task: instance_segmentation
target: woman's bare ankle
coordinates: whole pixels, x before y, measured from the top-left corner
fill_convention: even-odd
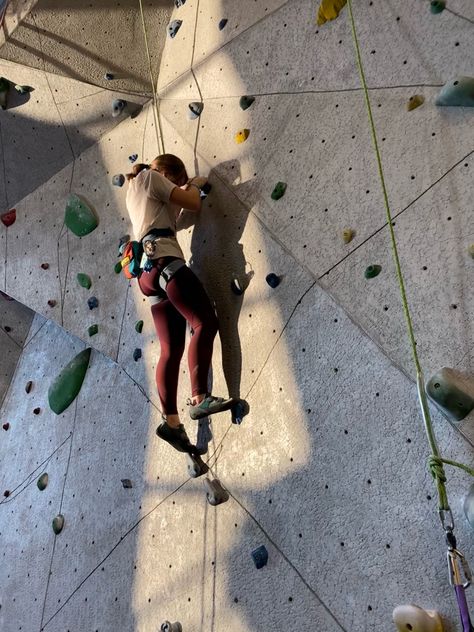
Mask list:
[[[192,399],[193,405],[197,405],[203,401],[205,399],[206,395],[207,394],[201,394],[193,397]]]

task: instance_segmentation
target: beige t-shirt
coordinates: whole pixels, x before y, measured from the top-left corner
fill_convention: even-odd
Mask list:
[[[171,228],[176,234],[176,221],[180,211],[180,207],[169,202],[171,194],[176,185],[161,174],[156,171],[148,169],[141,172],[134,178],[129,181],[126,199],[126,205],[132,223],[135,239],[139,240],[149,233],[152,228]],[[183,253],[176,239],[165,237],[158,240],[155,258],[170,256],[178,257],[184,259]]]

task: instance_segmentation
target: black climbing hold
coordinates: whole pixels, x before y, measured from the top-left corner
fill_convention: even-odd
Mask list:
[[[86,289],[90,289],[92,283],[91,279],[87,274],[83,273],[78,273],[76,278],[80,286]]]
[[[208,501],[212,506],[216,506],[220,504],[225,503],[229,499],[229,495],[227,491],[223,488],[219,480],[215,479],[211,481],[210,479],[205,479],[204,483],[206,484],[207,490],[206,496]]]
[[[231,284],[230,284],[232,292],[238,296],[242,295],[243,294],[245,290],[244,289],[240,283],[239,278],[235,277],[231,280]]]
[[[367,267],[364,273],[365,278],[368,279],[374,278],[379,275],[382,269],[380,265],[374,264]]]
[[[41,266],[42,269],[45,270],[49,269],[49,263],[42,263]]]
[[[105,80],[110,81],[114,79],[114,74],[112,73],[106,72],[105,75]]]
[[[56,535],[60,534],[63,529],[64,525],[64,517],[62,514],[58,514],[53,520],[52,524],[53,530]]]
[[[138,320],[135,325],[135,329],[137,333],[141,333],[143,328],[143,324],[144,324],[143,320]]]
[[[120,99],[115,99],[112,103],[112,115],[113,117],[117,117],[123,112],[127,105],[127,101]]]
[[[4,328],[4,329],[7,333],[10,332],[12,331],[10,330],[12,330],[10,326],[5,325]]]
[[[9,89],[10,84],[8,80],[7,81],[4,77],[0,77],[0,107],[4,110],[6,110],[7,106],[7,100]]]
[[[7,422],[2,425],[3,430],[8,431],[10,427],[10,426],[9,422]]]
[[[262,545],[252,551],[251,555],[257,569],[261,569],[267,564],[268,560],[268,552],[265,546]]]
[[[167,28],[169,37],[173,39],[176,35],[180,28],[182,24],[182,20],[173,20],[168,26]]]
[[[134,153],[136,154],[131,154],[128,159],[129,159],[130,163],[135,163],[138,158],[138,154]]]
[[[442,12],[445,8],[446,4],[445,0],[431,0],[430,5],[430,10],[432,14],[438,14]]]
[[[182,625],[178,622],[170,623],[172,622],[166,621],[165,622],[161,624],[160,631],[163,632],[182,632]],[[181,1],[179,0],[174,0],[177,1]]]
[[[271,194],[271,198],[274,200],[277,200],[281,198],[285,193],[287,186],[287,184],[283,182],[278,182],[275,186]]]
[[[114,175],[112,179],[112,183],[113,185],[118,187],[122,187],[125,182],[125,178],[123,174],[116,174],[118,175]]]
[[[95,229],[98,225],[97,217],[90,207],[81,199],[76,194],[71,194],[68,199],[65,212],[65,224],[74,234],[80,237],[87,235]]]
[[[90,326],[89,325],[88,332],[89,337],[91,337],[97,334],[98,332],[98,324],[94,324]]]
[[[121,479],[121,480],[123,487],[123,488],[128,489],[132,488],[132,483],[130,479]]]
[[[49,478],[48,474],[45,471],[39,478],[37,482],[37,486],[40,491],[42,491],[46,488],[48,484]]]
[[[4,493],[4,497],[7,497],[5,498],[9,497],[11,492],[9,490],[5,490]]]
[[[98,307],[99,306],[99,302],[97,298],[95,296],[91,296],[87,301],[88,306],[90,310],[91,310]]]
[[[269,273],[266,277],[266,281],[270,287],[275,288],[280,284],[280,277],[277,275],[273,273]]]
[[[41,411],[42,410],[38,407],[34,409],[33,412],[35,415],[39,415]]]
[[[142,350],[139,348],[135,348],[134,352],[133,353],[133,357],[134,361],[138,361],[142,356]]]
[[[77,396],[84,380],[89,363],[91,349],[87,348],[75,356],[63,369],[51,385],[48,391],[49,406],[57,415],[61,414],[74,400]]]
[[[0,215],[0,219],[5,226],[8,227],[12,225],[16,220],[16,209],[12,209]]]
[[[466,379],[459,373],[450,368],[443,367],[432,377],[427,384],[427,392],[430,397],[452,421],[462,421],[474,408],[474,399],[467,390],[467,388],[472,391],[472,382],[466,385]]]
[[[227,24],[228,23],[228,19],[224,18],[222,18],[219,23],[218,26],[219,30],[223,30]]]
[[[29,394],[32,388],[33,382],[29,380],[25,386],[25,391],[28,395]]]
[[[212,185],[208,182],[206,182],[201,188],[201,192],[207,195],[209,194],[212,188]]]
[[[188,104],[188,116],[191,120],[192,119],[198,118],[201,114],[203,110],[204,104],[201,102],[192,102]]]
[[[175,4],[176,8],[179,8],[185,4],[186,0],[175,0]]]
[[[450,80],[445,84],[436,98],[435,104],[439,106],[451,106],[474,107],[474,78],[467,76],[460,76]]]
[[[53,299],[49,299],[51,300],[48,300],[48,306],[52,308],[56,306],[57,302],[57,301]]]
[[[245,95],[240,98],[239,103],[240,106],[242,110],[246,110],[247,109],[254,103],[255,99],[255,96]]]

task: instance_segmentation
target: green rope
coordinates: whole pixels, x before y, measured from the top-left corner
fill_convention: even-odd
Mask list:
[[[430,471],[436,482],[439,496],[439,510],[449,511],[449,504],[445,485],[446,481],[446,475],[442,463],[453,465],[460,468],[474,476],[474,471],[459,463],[441,458],[435,436],[424,386],[422,370],[416,347],[416,342],[406,293],[405,284],[401,268],[391,212],[373,116],[367,84],[362,62],[360,48],[352,8],[352,0],[347,1],[350,18],[358,68],[364,93],[372,140],[374,146],[384,201],[391,240],[392,250],[409,338],[414,362],[416,369],[418,390],[423,419],[432,454],[429,460]]]
[[[139,0],[139,4],[143,31],[146,51],[149,69],[151,87],[152,89],[153,101],[154,105],[153,110],[156,134],[158,147],[158,151],[164,153],[164,144],[163,135],[160,122],[158,104],[155,87],[150,53],[149,49],[147,33],[142,4],[142,0]]]

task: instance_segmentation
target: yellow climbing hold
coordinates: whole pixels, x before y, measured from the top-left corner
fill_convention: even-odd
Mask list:
[[[250,131],[249,129],[242,129],[237,132],[235,136],[235,141],[239,144],[240,144],[246,141],[249,135]]]
[[[340,12],[346,4],[348,0],[322,0],[318,11],[317,20],[318,27],[329,21],[333,20],[337,18]]]
[[[343,231],[342,235],[344,243],[347,244],[351,242],[354,236],[354,231],[350,228],[344,228]]]
[[[407,111],[411,111],[417,108],[423,104],[425,100],[424,96],[422,95],[414,95],[409,98],[409,100],[407,103]]]

